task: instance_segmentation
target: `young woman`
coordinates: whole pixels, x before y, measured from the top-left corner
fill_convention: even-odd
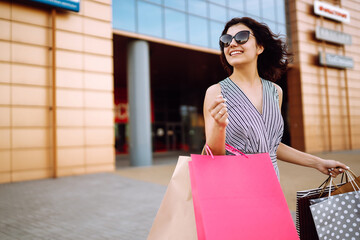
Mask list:
[[[276,159],[308,167],[312,167],[325,174],[335,177],[344,170],[347,166],[337,161],[323,159],[297,150],[281,143],[283,132],[283,120],[281,114],[282,90],[275,82],[287,68],[289,56],[285,44],[272,33],[267,26],[249,18],[245,17],[231,19],[225,26],[220,39],[221,59],[224,66],[230,76],[217,84],[210,86],[207,91],[204,102],[204,110],[206,142],[214,154],[219,155],[225,154],[225,142],[247,154],[265,152],[269,152],[275,170],[279,178],[279,172]]]

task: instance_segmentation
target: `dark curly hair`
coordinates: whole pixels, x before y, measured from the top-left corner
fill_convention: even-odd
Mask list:
[[[257,44],[264,47],[264,51],[258,56],[257,65],[257,69],[260,77],[267,80],[274,81],[278,80],[281,76],[287,69],[287,66],[291,60],[292,54],[287,52],[287,47],[286,43],[281,40],[279,35],[273,33],[265,23],[260,23],[253,19],[248,17],[243,17],[241,18],[234,18],[227,22],[221,35],[226,34],[229,28],[233,26],[238,24],[242,24],[246,26],[251,29],[255,37]],[[233,71],[233,67],[228,63],[225,57],[223,45],[219,41],[221,53],[220,58],[222,64],[226,72],[231,75]]]

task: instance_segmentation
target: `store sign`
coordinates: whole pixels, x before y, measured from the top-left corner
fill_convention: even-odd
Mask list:
[[[329,4],[323,2],[317,1],[315,1],[314,4],[314,11],[316,15],[324,16],[324,17],[338,21],[343,22],[350,23],[350,14],[349,12],[345,10]]]
[[[80,8],[80,0],[32,0],[32,1],[38,2],[56,7],[61,8],[72,11],[79,12]]]
[[[321,65],[326,66],[340,68],[344,69],[345,68],[353,68],[354,66],[354,62],[352,58],[339,55],[326,53],[324,54],[321,52],[319,52],[319,61]]]
[[[352,43],[352,37],[351,35],[336,31],[317,26],[316,29],[315,35],[317,40],[322,40],[338,44],[342,44],[342,45],[346,44],[347,45],[351,45]]]

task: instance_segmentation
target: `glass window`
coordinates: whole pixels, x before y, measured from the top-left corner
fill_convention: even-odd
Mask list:
[[[205,1],[201,0],[189,0],[188,3],[188,12],[194,14],[199,15],[203,17],[207,17],[207,5]]]
[[[239,18],[246,16],[244,13],[244,12],[235,11],[231,10],[229,10],[229,15],[228,13],[229,19],[227,20],[229,20],[236,17]]]
[[[243,0],[228,0],[229,2],[229,8],[238,9],[236,10],[244,11],[244,4]]]
[[[225,6],[226,4],[226,0],[209,0],[207,1],[211,2],[221,5]],[[188,0],[190,1],[192,0]]]
[[[285,7],[285,3],[284,1],[286,0],[275,0],[276,2],[276,8],[277,20],[279,23],[286,24]]]
[[[216,20],[223,22],[225,22],[227,19],[226,13],[226,9],[223,7],[212,4],[209,4],[210,10],[210,18]]]
[[[281,36],[281,37],[285,37],[286,35],[287,33],[286,29],[286,25],[280,24],[278,24],[278,30],[279,34],[284,35],[285,35],[285,36]]]
[[[158,37],[162,37],[162,14],[161,7],[148,3],[140,1],[138,3],[138,32],[143,34],[150,35]]]
[[[162,4],[162,0],[143,0],[146,1],[151,2],[159,4]],[[127,0],[125,0],[125,1],[126,1]]]
[[[203,18],[193,16],[189,16],[189,39],[191,44],[199,45],[201,46],[208,47],[209,44],[208,41],[209,36],[208,35],[207,21]]]
[[[273,33],[277,34],[278,32],[277,28],[277,24],[275,22],[269,21],[265,21],[265,25],[266,23],[267,25]]]
[[[262,1],[262,10],[263,18],[274,21],[276,21],[275,7],[275,3],[274,0],[265,0],[267,1]]]
[[[116,29],[131,31],[135,32],[136,31],[135,18],[135,0],[130,0],[126,1],[120,0],[113,0],[113,4],[112,8],[113,14],[113,28]]]
[[[185,0],[164,0],[164,4],[165,6],[181,10],[185,11]]]
[[[252,14],[250,15],[260,16],[260,7],[259,0],[245,0],[245,8],[247,13]]]
[[[211,21],[210,24],[211,29],[210,42],[210,47],[215,49],[219,49],[219,38],[223,30],[225,25],[217,22]]]
[[[176,41],[185,42],[186,42],[186,18],[185,14],[174,10],[166,9],[165,10],[165,38]]]

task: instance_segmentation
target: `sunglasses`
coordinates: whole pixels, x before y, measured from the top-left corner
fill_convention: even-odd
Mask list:
[[[234,40],[239,44],[244,44],[248,41],[250,34],[252,34],[251,32],[247,30],[242,30],[244,31],[240,31],[233,36],[232,36],[229,34],[225,34],[223,35],[219,38],[220,44],[223,47],[227,47],[231,45],[232,39],[236,39]]]

